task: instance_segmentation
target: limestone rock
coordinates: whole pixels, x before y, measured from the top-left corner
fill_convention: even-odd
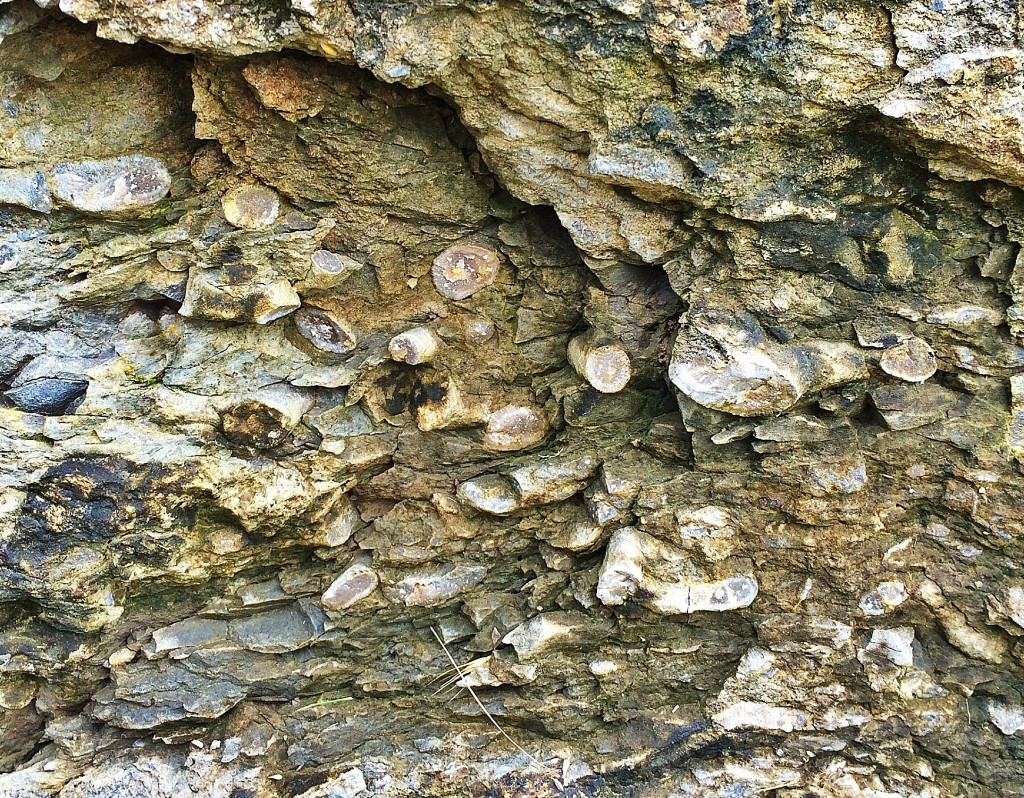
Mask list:
[[[183,3],[173,0],[8,0],[0,19],[0,795],[38,798],[525,795],[918,798],[1020,796],[1024,410],[1024,196],[1020,102],[1024,79],[1019,13],[1011,2],[605,2]]]

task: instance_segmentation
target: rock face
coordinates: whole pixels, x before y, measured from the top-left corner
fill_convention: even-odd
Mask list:
[[[881,798],[1024,796],[1024,264],[1024,29],[1015,3],[974,2],[630,2],[180,3],[175,0],[7,0],[0,10],[0,797],[37,798],[530,795]]]

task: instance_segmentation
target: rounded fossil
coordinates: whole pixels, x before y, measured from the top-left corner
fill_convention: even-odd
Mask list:
[[[334,354],[349,354],[355,347],[357,342],[354,335],[343,323],[330,313],[319,308],[302,307],[293,314],[295,326],[298,333],[318,350]]]
[[[388,348],[391,359],[412,365],[416,365],[433,360],[441,345],[441,340],[434,331],[429,328],[420,326],[410,329],[396,335],[390,340]]]
[[[515,451],[531,447],[541,442],[549,432],[549,424],[544,415],[535,408],[513,404],[509,404],[493,412],[487,419],[483,441],[484,448],[494,451]]]
[[[628,355],[618,343],[602,337],[594,331],[589,331],[569,341],[567,353],[568,359],[573,368],[594,388],[603,393],[617,393],[625,388],[632,376],[632,366]]]
[[[938,366],[934,352],[929,344],[921,338],[911,336],[890,347],[883,352],[880,359],[880,365],[883,371],[906,382],[919,383],[923,382],[935,374]]]
[[[222,197],[222,209],[226,220],[235,227],[252,230],[263,229],[273,224],[280,212],[279,196],[271,189],[256,185],[241,185],[231,189]]]
[[[445,297],[456,301],[465,299],[492,284],[496,279],[500,266],[500,258],[494,250],[476,244],[460,243],[447,248],[433,260],[432,276],[436,289]]]

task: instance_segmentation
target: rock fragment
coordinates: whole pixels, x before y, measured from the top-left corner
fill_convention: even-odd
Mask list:
[[[367,563],[357,562],[348,567],[344,572],[335,579],[323,595],[321,601],[325,609],[332,611],[342,611],[348,609],[374,592],[379,584],[379,578],[377,574]]]
[[[1005,701],[990,699],[987,705],[990,722],[1003,734],[1007,736],[1016,734],[1024,729],[1024,706],[1017,702]]]
[[[491,413],[487,418],[483,440],[483,444],[486,449],[505,452],[526,449],[539,444],[546,436],[550,427],[547,419],[542,412],[533,407],[509,404]]]
[[[62,202],[76,209],[91,213],[119,212],[156,203],[164,197],[170,189],[171,178],[163,164],[155,158],[141,155],[133,155],[100,161],[59,162],[52,170],[51,187],[53,195]]]
[[[308,272],[295,284],[298,291],[319,291],[335,288],[362,269],[361,264],[352,258],[332,252],[328,250],[321,249],[313,252]]]
[[[333,354],[347,354],[352,352],[356,345],[356,339],[348,324],[329,311],[313,307],[305,307],[297,310],[294,315],[294,322],[297,332],[318,350]]]
[[[1024,582],[1017,581],[987,596],[986,601],[987,612],[990,623],[998,624],[1015,636],[1024,635]]]
[[[890,629],[876,629],[872,631],[870,640],[866,646],[858,652],[858,657],[863,663],[871,652],[877,653],[895,665],[909,668],[914,663],[913,648],[915,633],[913,627],[898,627]]]
[[[60,415],[66,413],[75,401],[85,394],[89,385],[89,380],[76,380],[52,377],[45,377],[25,382],[5,392],[4,395],[18,408],[26,412],[48,415]]]
[[[812,340],[782,344],[772,340],[752,314],[744,310],[733,310],[701,304],[690,311],[688,326],[680,333],[673,351],[669,372],[670,380],[683,394],[704,407],[743,417],[777,414],[790,408],[806,393],[868,377],[863,358],[853,345],[841,342]]]
[[[907,382],[914,383],[921,383],[934,375],[937,369],[937,363],[934,352],[927,342],[915,336],[911,336],[888,348],[882,354],[880,360],[880,367],[887,373]]]
[[[663,614],[678,614],[702,611],[727,611],[749,606],[757,596],[759,586],[751,576],[733,575],[720,579],[704,578],[686,554],[635,528],[627,527],[614,532],[606,550],[597,585],[597,598],[606,605],[615,606],[632,599]]]
[[[578,642],[583,637],[595,638],[597,630],[593,623],[587,623],[586,616],[568,612],[547,612],[536,615],[507,633],[501,642],[514,648],[521,661],[528,660],[546,652],[567,646],[571,647],[574,641]]]
[[[301,307],[301,299],[290,281],[282,278],[254,281],[237,282],[232,285],[225,285],[216,271],[193,267],[190,273],[180,311],[181,315],[194,318],[222,321],[250,321],[263,326],[292,313]]]
[[[52,205],[49,188],[43,173],[35,169],[23,168],[0,169],[0,204],[14,204],[42,213],[51,213]]]
[[[803,729],[809,725],[810,719],[807,714],[792,708],[751,701],[741,701],[727,707],[716,714],[713,719],[716,724],[728,731],[739,729],[758,729],[768,731],[790,732]]]
[[[432,607],[446,604],[464,591],[483,581],[486,575],[486,569],[479,565],[448,564],[428,567],[412,572],[388,587],[384,591],[389,600],[411,607]]]
[[[903,582],[897,581],[882,581],[877,588],[863,596],[859,603],[860,610],[867,616],[881,616],[901,605],[908,597],[908,593]]]
[[[573,458],[567,457],[543,460],[514,469],[508,475],[514,487],[522,505],[533,505],[548,504],[565,500],[579,493],[596,473],[601,461],[594,457],[586,456]]]
[[[233,445],[257,449],[271,449],[285,443],[290,435],[289,429],[291,425],[285,415],[277,409],[255,400],[246,400],[229,408],[221,417],[222,430],[226,439]]]
[[[493,515],[506,515],[519,509],[520,501],[512,483],[506,478],[500,475],[486,475],[462,482],[457,489],[457,496],[462,502],[482,512]]]

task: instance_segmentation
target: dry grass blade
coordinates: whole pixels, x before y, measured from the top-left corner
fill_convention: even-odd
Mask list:
[[[466,688],[472,698],[491,723],[505,739],[528,758],[537,768],[544,769],[544,765],[522,747],[504,731],[490,712],[481,701],[472,687],[467,686]],[[458,664],[434,628],[430,627],[432,633],[451,664],[458,674],[460,679],[464,679],[465,675],[462,668]]]

